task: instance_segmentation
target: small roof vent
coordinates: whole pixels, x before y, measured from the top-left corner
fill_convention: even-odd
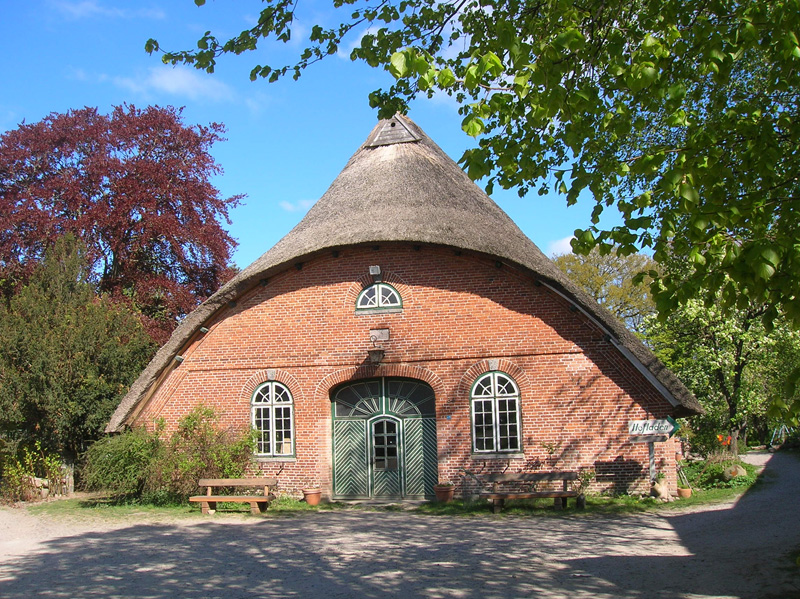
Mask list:
[[[373,135],[366,141],[365,146],[372,147],[420,141],[421,137],[414,132],[402,120],[397,117],[383,121],[383,126],[377,129]]]

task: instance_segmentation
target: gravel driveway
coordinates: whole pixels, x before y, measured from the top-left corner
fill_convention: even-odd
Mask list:
[[[212,517],[156,522],[135,518],[126,522],[68,522],[33,516],[20,509],[0,508],[0,595],[3,599],[36,597],[245,598],[262,597],[407,598],[411,597],[496,599],[533,597],[650,598],[699,598],[714,597],[800,599],[800,570],[791,557],[800,547],[800,459],[792,454],[764,455],[766,484],[731,503],[698,510],[609,517],[589,516],[568,512],[562,517],[447,517],[394,512],[320,512],[262,518]]]

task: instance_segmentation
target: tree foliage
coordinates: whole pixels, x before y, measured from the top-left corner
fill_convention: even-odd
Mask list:
[[[44,262],[35,269],[26,285],[4,305],[0,305],[0,434],[17,441],[32,442],[38,441],[47,449],[72,459],[85,449],[87,444],[101,436],[109,417],[132,382],[153,354],[155,347],[144,330],[138,315],[123,304],[111,302],[106,296],[98,297],[89,281],[89,272],[81,246],[72,236],[58,242],[46,254]]]
[[[41,262],[46,252],[60,236],[70,232],[85,242],[91,277],[101,292],[128,299],[145,314],[149,331],[159,341],[165,340],[179,318],[218,288],[231,275],[229,261],[235,243],[219,222],[228,220],[228,210],[238,203],[239,196],[223,200],[209,179],[221,170],[208,151],[225,130],[220,124],[190,127],[184,124],[179,109],[151,107],[141,110],[128,105],[114,108],[110,115],[103,115],[91,107],[52,115],[34,124],[24,124],[0,136],[0,211],[4,216],[0,231],[0,289],[7,298],[14,294]]]
[[[596,248],[586,255],[566,254],[556,256],[552,261],[574,282],[598,302],[618,317],[630,329],[638,333],[643,333],[643,320],[655,313],[655,305],[651,297],[647,286],[634,284],[633,279],[638,273],[653,270],[656,266],[652,259],[643,254],[620,255],[614,250],[605,255]]]
[[[692,420],[692,427],[699,432],[705,446],[716,446],[715,438],[717,434],[731,435],[731,452],[737,453],[741,433],[757,421],[790,422],[796,425],[800,416],[800,397],[787,393],[786,382],[800,363],[800,334],[781,321],[774,321],[775,326],[769,331],[765,330],[761,318],[764,307],[752,307],[723,314],[718,306],[709,307],[697,300],[690,300],[661,322],[653,317],[645,322],[647,339],[660,359],[677,374],[699,399],[706,411],[705,415]]]
[[[555,189],[571,204],[586,192],[597,202],[590,227],[576,232],[575,249],[585,253],[595,246],[619,245],[624,254],[651,247],[657,261],[676,253],[691,262],[691,277],[680,281],[654,271],[653,294],[660,311],[665,313],[695,296],[724,310],[744,309],[752,303],[766,307],[762,316],[767,326],[783,311],[791,323],[800,326],[800,303],[795,274],[800,268],[800,243],[798,221],[800,164],[796,143],[800,136],[800,0],[707,0],[590,0],[580,3],[561,0],[457,0],[333,0],[333,6],[342,10],[338,25],[311,27],[308,46],[293,65],[259,64],[250,76],[274,81],[286,75],[297,77],[307,66],[337,52],[347,35],[362,35],[350,58],[388,70],[397,80],[388,90],[373,91],[369,99],[383,117],[407,110],[409,101],[419,95],[449,94],[459,102],[463,129],[480,141],[460,159],[473,180],[486,178],[486,185],[545,193]],[[255,50],[261,40],[290,41],[295,27],[297,2],[268,0],[253,27],[226,41],[205,32],[194,50],[164,53],[163,60],[213,71],[219,55]],[[624,225],[603,231],[598,224],[603,211],[614,204],[621,211]],[[148,40],[146,51],[161,50],[158,41]]]

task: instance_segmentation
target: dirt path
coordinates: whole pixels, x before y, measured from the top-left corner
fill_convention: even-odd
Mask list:
[[[800,548],[800,458],[777,453],[766,466],[767,484],[735,502],[698,511],[611,517],[579,516],[573,512],[559,518],[497,517],[443,517],[404,513],[326,512],[262,518],[193,518],[177,521],[67,522],[31,516],[22,510],[0,508],[0,598],[38,597],[249,598],[257,597],[460,598],[498,599],[532,597],[653,598],[800,598],[800,569],[790,561],[790,554]]]

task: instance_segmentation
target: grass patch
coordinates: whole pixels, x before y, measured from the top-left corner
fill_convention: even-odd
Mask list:
[[[106,497],[92,496],[68,498],[32,504],[26,508],[31,514],[48,516],[52,518],[91,519],[166,519],[188,518],[198,511],[187,505],[155,505],[116,501]]]
[[[690,498],[664,503],[650,497],[628,496],[586,495],[586,510],[577,510],[573,498],[566,510],[554,510],[553,499],[509,500],[502,514],[523,516],[604,515],[630,514],[651,511],[701,506],[734,500],[749,489],[770,483],[757,476],[755,467],[743,463],[748,475],[737,477],[731,481],[724,481],[721,476],[724,464],[711,462],[697,463],[685,467],[694,491]],[[159,505],[121,501],[99,496],[88,496],[32,504],[27,508],[31,513],[57,518],[90,519],[169,520],[185,518],[209,518],[200,513],[199,504],[175,504]],[[306,512],[355,510],[366,511],[400,511],[443,516],[471,516],[492,515],[492,506],[489,502],[456,500],[448,504],[432,502],[410,504],[401,502],[385,504],[330,502],[311,507],[303,501],[286,496],[280,496],[270,504],[265,516],[301,515]],[[219,502],[215,516],[236,515],[249,516],[249,504]]]
[[[745,488],[694,490],[692,497],[668,503],[662,503],[650,497],[626,496],[586,495],[586,510],[576,510],[574,498],[569,501],[569,508],[555,511],[552,499],[508,500],[502,515],[532,516],[595,515],[622,515],[719,503],[734,499],[743,493]],[[145,520],[208,519],[200,513],[199,504],[167,505],[156,505],[120,502],[101,497],[71,498],[32,504],[26,508],[33,514],[62,519]],[[392,512],[400,511],[441,516],[493,516],[491,503],[482,501],[469,501],[455,500],[449,503],[426,502],[417,504],[391,503],[383,505],[364,503],[331,502],[309,507],[304,501],[287,497],[279,497],[271,503],[267,511],[259,517],[301,515],[309,512],[354,511]],[[219,502],[214,517],[223,517],[227,515],[250,516],[249,504]]]

